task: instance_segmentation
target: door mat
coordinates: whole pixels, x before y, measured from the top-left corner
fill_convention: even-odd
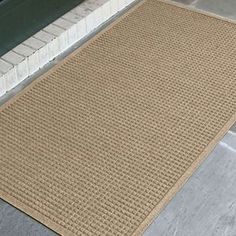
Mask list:
[[[15,206],[62,235],[140,235],[153,219],[175,194],[236,120],[236,25],[208,15],[192,11],[166,2],[154,0],[147,0],[142,2],[88,42],[57,66],[34,82],[17,96],[0,108],[0,197]]]

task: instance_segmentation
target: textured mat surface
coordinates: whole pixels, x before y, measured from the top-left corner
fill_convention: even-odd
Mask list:
[[[68,58],[64,62],[36,81],[13,100],[1,108],[0,119],[0,196],[62,235],[133,235],[140,234],[155,216],[175,193],[234,122],[236,110],[236,25],[231,23],[154,0],[149,0],[143,2]]]

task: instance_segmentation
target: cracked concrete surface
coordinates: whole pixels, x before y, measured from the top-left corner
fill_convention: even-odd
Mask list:
[[[227,134],[197,171],[193,175],[181,190],[171,201],[145,232],[143,236],[236,236],[236,189],[235,185],[236,181],[236,124]],[[55,233],[41,224],[13,207],[0,199],[0,236],[52,236],[56,235]],[[236,0],[176,0],[176,1],[232,19],[236,19]]]

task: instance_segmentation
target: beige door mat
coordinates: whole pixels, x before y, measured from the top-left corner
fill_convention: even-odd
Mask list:
[[[145,228],[177,191],[226,132],[236,119],[236,25],[216,18],[184,9],[158,0],[148,0],[142,2],[124,16],[85,45],[48,73],[37,80],[19,95],[1,108],[0,119],[0,197],[7,201],[59,233],[65,235],[137,235],[142,233]]]

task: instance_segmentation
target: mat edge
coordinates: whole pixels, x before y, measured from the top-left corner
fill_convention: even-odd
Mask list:
[[[145,219],[137,228],[132,234],[132,236],[139,236],[145,232],[148,227],[161,212],[165,207],[184,185],[193,174],[200,166],[203,162],[213,150],[217,144],[224,136],[228,131],[232,125],[236,122],[236,113],[235,113],[203,151],[199,157],[194,162],[189,168],[175,184],[160,202],[149,214]],[[142,0],[134,5],[134,6],[113,22],[105,28],[92,38],[87,41],[81,46],[68,56],[52,68],[42,75],[37,78],[30,84],[21,91],[16,95],[6,102],[0,106],[0,112],[12,105],[16,100],[22,96],[28,91],[35,85],[45,78],[51,73],[59,67],[63,65],[77,54],[87,46],[107,31],[116,25],[128,15],[134,11],[140,6],[150,0]],[[1,198],[21,211],[25,213],[37,221],[48,227],[50,229],[61,235],[70,236],[76,236],[65,228],[49,219],[45,216],[41,214],[37,211],[27,206],[13,197],[7,194],[0,190],[0,198]],[[232,20],[228,18],[222,17],[216,14],[212,13],[176,2],[169,0],[157,0],[157,1],[184,9],[210,17],[231,23],[236,24],[236,20]]]

